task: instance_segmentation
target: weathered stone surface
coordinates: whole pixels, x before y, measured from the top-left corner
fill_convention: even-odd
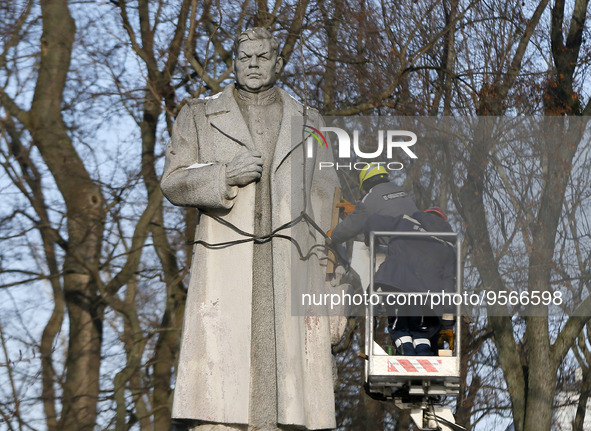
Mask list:
[[[292,149],[291,118],[304,115],[302,105],[282,90],[272,87],[281,65],[270,39],[256,39],[257,30],[240,39],[235,61],[237,84],[228,86],[222,93],[206,99],[190,100],[179,114],[166,153],[166,163],[161,188],[172,204],[197,207],[200,211],[193,257],[172,415],[181,419],[192,419],[221,425],[200,425],[194,430],[277,430],[279,424],[309,429],[329,429],[335,427],[330,327],[327,317],[293,316],[291,312],[291,294],[304,288],[291,283],[322,286],[325,279],[316,259],[292,262],[293,243],[283,238],[252,242],[246,233],[263,236],[290,221],[304,209],[304,195],[310,199],[312,208],[306,209],[325,232],[329,227],[333,191],[338,181],[334,171],[317,169],[317,160],[303,158],[303,152]],[[322,237],[307,224],[302,222],[280,232],[295,239],[304,251],[317,242],[323,243]],[[308,111],[308,123],[319,128],[321,120],[316,111]],[[291,275],[296,270],[301,281],[293,282]],[[212,247],[212,245],[235,241],[229,245]],[[331,157],[327,150],[318,157]]]

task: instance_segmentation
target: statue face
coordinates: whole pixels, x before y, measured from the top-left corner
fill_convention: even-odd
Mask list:
[[[277,57],[272,49],[270,41],[266,39],[258,40],[246,40],[240,43],[237,55],[234,61],[234,73],[239,86],[248,91],[257,93],[271,88],[275,82],[282,65],[282,59]]]

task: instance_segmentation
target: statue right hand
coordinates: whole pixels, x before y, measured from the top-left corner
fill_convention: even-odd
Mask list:
[[[244,186],[259,179],[261,177],[263,166],[263,159],[261,154],[256,151],[244,150],[236,155],[231,162],[226,165],[226,181],[229,186]]]

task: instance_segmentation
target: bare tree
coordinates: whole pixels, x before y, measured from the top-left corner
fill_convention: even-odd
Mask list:
[[[158,184],[163,146],[184,99],[217,93],[232,77],[232,38],[238,31],[255,24],[267,27],[284,39],[281,84],[306,103],[330,115],[372,115],[491,116],[540,114],[556,117],[537,139],[513,142],[482,139],[422,142],[415,161],[407,161],[405,186],[412,190],[420,207],[436,204],[446,209],[466,240],[466,288],[474,290],[565,291],[569,303],[587,304],[589,295],[589,225],[584,215],[589,207],[589,154],[582,129],[569,128],[564,118],[585,117],[591,110],[584,82],[588,72],[587,0],[523,3],[508,1],[379,1],[354,0],[263,2],[125,0],[83,5],[62,0],[19,0],[0,4],[0,148],[2,204],[0,211],[0,293],[4,307],[15,312],[0,314],[0,370],[5,388],[0,393],[0,417],[10,429],[89,430],[170,429],[170,404],[189,264],[197,212],[172,208],[162,198]],[[491,316],[465,324],[463,376],[466,385],[457,403],[457,418],[467,426],[486,420],[491,412],[511,412],[516,430],[549,429],[562,378],[577,360],[584,378],[571,384],[580,395],[574,429],[582,427],[589,390],[588,311],[569,318]],[[351,319],[347,338],[337,355],[341,378],[337,399],[341,429],[405,427],[407,422],[390,405],[368,399],[361,389],[361,361],[354,355],[360,344],[357,321]],[[34,320],[26,309],[31,289],[40,311]],[[346,197],[357,198],[356,178],[347,179]],[[50,294],[49,308],[38,305]]]

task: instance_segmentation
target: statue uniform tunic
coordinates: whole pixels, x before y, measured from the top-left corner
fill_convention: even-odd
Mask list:
[[[271,239],[254,243],[252,292],[251,349],[250,424],[262,430],[276,429],[277,415],[276,359],[274,295],[272,274],[273,264]],[[250,93],[235,89],[235,96],[251,135],[255,149],[263,156],[263,171],[260,179],[256,185],[255,198],[254,233],[257,237],[267,235],[272,232],[271,221],[270,162],[273,158],[279,130],[277,126],[282,121],[282,105],[279,101],[276,89],[272,88],[261,93]]]

